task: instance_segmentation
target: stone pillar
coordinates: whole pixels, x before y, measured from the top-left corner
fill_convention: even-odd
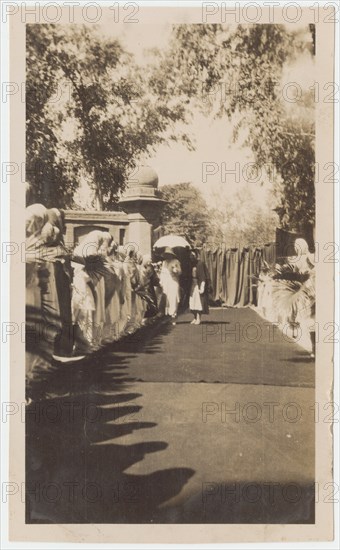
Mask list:
[[[72,248],[74,245],[74,226],[66,222],[66,232],[64,237],[64,241],[66,246]]]
[[[152,236],[153,228],[158,226],[161,210],[165,202],[164,200],[158,198],[156,194],[156,190],[158,186],[158,177],[155,171],[151,168],[147,166],[141,166],[136,174],[134,174],[130,185],[119,202],[124,211],[128,214],[129,227],[128,234],[128,242],[137,244],[137,250],[142,254],[151,254],[152,250]]]
[[[127,244],[136,244],[136,250],[142,254],[151,254],[151,250],[152,244],[151,240],[152,230],[152,226],[141,214],[137,213],[130,213],[128,217],[129,224]]]

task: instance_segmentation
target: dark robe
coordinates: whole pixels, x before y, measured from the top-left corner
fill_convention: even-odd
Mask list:
[[[155,316],[158,312],[157,300],[155,291],[155,287],[159,285],[159,279],[152,265],[148,270],[144,270],[142,275],[140,277],[140,281],[139,285],[135,288],[135,292],[146,302],[147,306],[145,317],[148,318]]]
[[[199,289],[203,281],[205,284],[204,294],[200,294],[202,306],[202,314],[209,314],[209,293],[211,284],[208,269],[205,263],[198,259],[196,266],[196,276]]]

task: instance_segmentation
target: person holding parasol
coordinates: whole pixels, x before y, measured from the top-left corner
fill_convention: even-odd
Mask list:
[[[180,301],[180,289],[179,280],[181,273],[181,265],[175,253],[170,247],[165,247],[163,254],[163,262],[160,275],[160,284],[163,290],[165,306],[165,314],[171,317],[173,326],[176,324],[179,303]]]

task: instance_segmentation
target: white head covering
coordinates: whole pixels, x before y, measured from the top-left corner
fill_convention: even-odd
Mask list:
[[[98,248],[98,253],[105,256],[106,254],[107,256],[109,252],[109,248],[113,240],[113,236],[107,231],[108,232],[104,231],[102,233],[102,243]]]
[[[104,236],[102,231],[98,230],[94,230],[80,238],[79,243],[74,250],[74,254],[79,256],[86,257],[99,254],[99,250],[102,245],[104,240]]]
[[[297,255],[304,255],[309,254],[309,249],[308,244],[306,240],[302,238],[295,239],[294,248]]]
[[[151,255],[147,254],[145,254],[144,256],[143,254],[142,261],[142,265],[145,266],[148,264],[150,264],[152,260]]]
[[[31,205],[26,208],[26,236],[28,237],[36,234],[40,232],[47,221],[48,221],[47,210],[42,204],[37,203],[32,205]]]
[[[42,243],[49,244],[53,244],[57,241],[60,234],[60,232],[59,228],[53,225],[49,222],[47,222],[43,227],[41,231],[41,239]]]

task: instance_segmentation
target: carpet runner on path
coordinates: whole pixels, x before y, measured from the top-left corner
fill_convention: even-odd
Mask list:
[[[186,314],[180,316],[176,325],[166,324],[153,328],[148,338],[137,333],[127,341],[123,342],[118,351],[108,351],[102,358],[109,368],[123,363],[126,369],[125,374],[131,379],[146,382],[197,382],[245,384],[302,387],[314,387],[315,373],[315,364],[304,349],[285,335],[274,325],[263,319],[251,308],[217,308],[211,310],[209,316],[204,316],[201,326],[191,325],[192,315]]]

